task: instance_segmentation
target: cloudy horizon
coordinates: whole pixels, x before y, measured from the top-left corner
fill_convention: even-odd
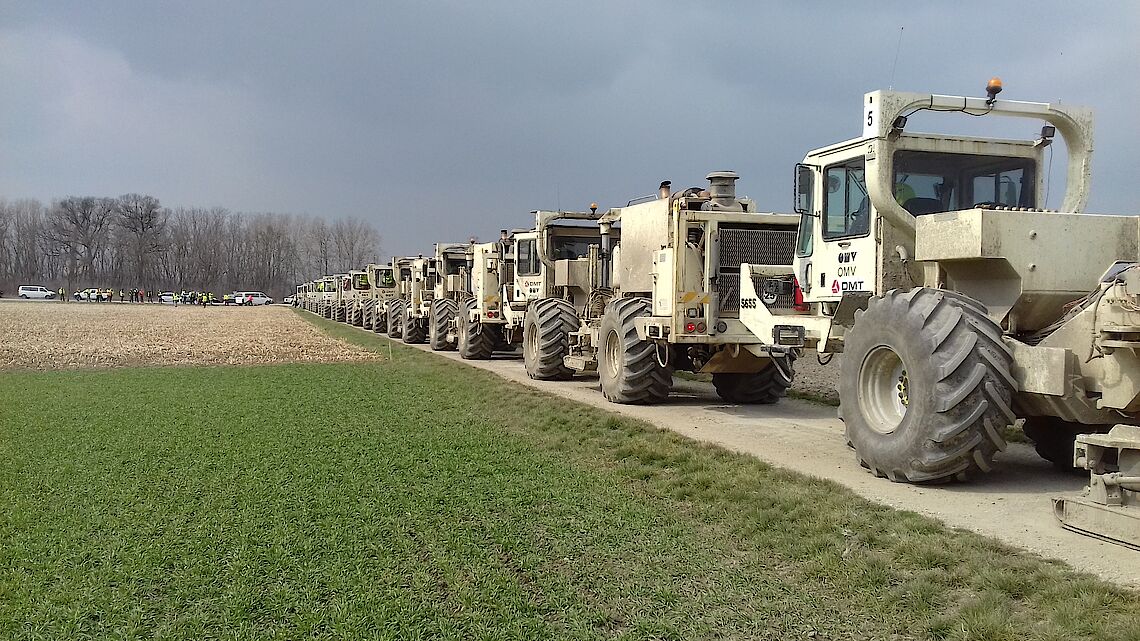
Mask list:
[[[861,94],[885,87],[930,93],[979,95],[992,74],[1005,80],[1004,98],[1081,104],[1093,108],[1097,122],[1090,212],[1140,214],[1140,183],[1133,174],[1140,133],[1131,118],[1140,99],[1140,4],[1035,3],[1029,8],[970,1],[941,5],[893,2],[828,6],[818,3],[574,3],[338,3],[331,9],[300,2],[166,4],[115,2],[112,8],[64,3],[2,4],[0,72],[6,86],[0,106],[0,199],[148,193],[167,206],[222,206],[232,210],[362,218],[380,227],[386,255],[426,252],[434,241],[495,237],[499,228],[527,226],[532,209],[622,205],[668,179],[678,186],[701,184],[708,170],[733,169],[742,175],[738,188],[768,210],[789,211],[791,168],[808,150],[859,135]],[[1005,137],[1030,137],[1025,124],[1009,130]]]

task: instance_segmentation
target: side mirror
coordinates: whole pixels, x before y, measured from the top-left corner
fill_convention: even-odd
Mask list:
[[[813,166],[800,163],[795,166],[794,183],[794,212],[800,214],[812,214],[813,202],[815,168]]]

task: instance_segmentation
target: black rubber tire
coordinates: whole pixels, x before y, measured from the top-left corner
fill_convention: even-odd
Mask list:
[[[363,326],[363,311],[359,305],[360,304],[354,304],[348,317],[348,324],[359,327]]]
[[[406,303],[400,299],[394,299],[388,302],[387,309],[388,329],[387,334],[389,338],[398,339],[402,338],[403,334],[402,322]]]
[[[458,314],[457,330],[458,336],[458,343],[457,347],[460,357],[466,360],[486,360],[490,358],[500,337],[499,327],[470,320],[470,312],[476,308],[477,301],[473,298],[464,301],[463,312]]]
[[[1052,463],[1057,470],[1070,471],[1080,469],[1074,467],[1074,447],[1077,434],[1107,433],[1114,424],[1087,424],[1071,423],[1056,417],[1027,417],[1023,426],[1024,433],[1033,443],[1035,450],[1041,458]]]
[[[753,373],[713,373],[712,378],[717,393],[725,402],[741,404],[774,404],[785,395],[794,378],[794,355],[790,355],[771,360],[763,370]]]
[[[407,344],[420,344],[426,342],[426,328],[423,323],[412,317],[412,309],[410,305],[405,307],[403,317],[401,321],[401,326],[403,333],[403,341]]]
[[[386,334],[388,330],[386,302],[380,301],[378,300],[373,312],[373,332],[380,334]]]
[[[458,303],[451,299],[437,299],[432,301],[430,308],[429,319],[428,341],[430,348],[434,351],[450,351],[456,349],[456,344],[447,342],[447,337],[452,321],[457,317],[458,309]]]
[[[603,396],[612,402],[624,404],[652,404],[666,399],[672,386],[671,369],[659,363],[658,348],[655,342],[639,340],[634,322],[636,318],[650,315],[650,302],[643,298],[621,298],[612,301],[608,304],[602,318],[598,354],[598,370]],[[615,343],[611,353],[611,341]]]
[[[578,329],[579,322],[575,308],[570,302],[561,299],[545,298],[530,304],[524,317],[524,332],[523,341],[524,365],[529,377],[538,380],[569,380],[575,374],[574,370],[565,365],[564,358],[569,352],[569,335]]]
[[[1012,352],[1001,340],[1002,333],[981,304],[956,292],[918,287],[908,292],[893,290],[870,300],[866,310],[856,312],[854,325],[846,336],[841,374],[839,415],[845,424],[846,435],[861,464],[875,474],[897,482],[929,483],[963,480],[991,470],[994,453],[1005,449],[1003,428],[1016,422],[1010,401],[1016,385],[1010,372]],[[881,418],[884,414],[875,410],[889,403],[872,401],[876,389],[884,396],[901,395],[904,383],[908,398],[901,408],[901,420]],[[889,357],[898,360],[902,375],[893,378],[875,371],[875,363]]]

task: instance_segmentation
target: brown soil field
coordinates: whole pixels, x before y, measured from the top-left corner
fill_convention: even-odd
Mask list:
[[[295,362],[323,362],[379,359],[376,354],[328,337],[284,306],[270,306],[249,308],[176,306],[152,304],[30,302],[0,301],[0,370],[33,370],[178,365],[238,365]]]

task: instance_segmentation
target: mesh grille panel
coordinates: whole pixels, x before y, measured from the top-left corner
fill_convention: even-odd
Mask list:
[[[720,266],[723,271],[726,267],[736,272],[741,263],[790,265],[793,259],[796,240],[796,230],[781,230],[726,228],[722,227],[719,231],[720,251]]]
[[[720,249],[720,275],[717,285],[720,303],[720,314],[732,316],[738,312],[740,295],[740,280],[739,267],[741,263],[781,265],[791,265],[795,251],[796,230],[778,229],[733,228],[722,227],[719,231]],[[793,296],[780,296],[772,307],[791,308]],[[762,291],[762,278],[753,276],[754,283],[757,293]]]

